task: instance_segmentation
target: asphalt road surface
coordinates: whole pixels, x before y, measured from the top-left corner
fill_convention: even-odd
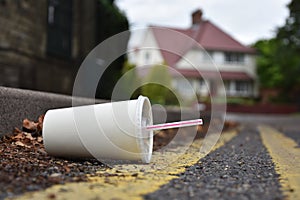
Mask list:
[[[276,172],[272,159],[263,145],[258,132],[255,127],[249,126],[243,128],[238,136],[234,138],[224,146],[209,154],[198,163],[188,168],[185,173],[181,174],[178,179],[172,180],[169,184],[165,185],[159,190],[151,194],[146,195],[146,199],[232,199],[283,199],[278,180],[279,176]]]

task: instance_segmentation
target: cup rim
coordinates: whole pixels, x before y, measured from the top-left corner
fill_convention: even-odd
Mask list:
[[[137,124],[136,135],[137,143],[141,153],[141,158],[142,162],[146,163],[150,163],[152,155],[153,147],[153,131],[146,130],[145,127],[153,124],[152,111],[150,100],[147,97],[140,95],[137,100],[136,119]]]

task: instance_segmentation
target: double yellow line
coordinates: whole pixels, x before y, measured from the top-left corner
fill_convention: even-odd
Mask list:
[[[265,126],[260,126],[259,129],[262,140],[264,145],[265,145],[269,152],[275,165],[277,173],[280,174],[280,183],[282,187],[282,190],[287,199],[294,200],[300,200],[300,149],[298,144],[293,140],[285,136],[281,133],[269,127]]]

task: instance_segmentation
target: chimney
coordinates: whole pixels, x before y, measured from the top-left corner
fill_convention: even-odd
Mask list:
[[[201,23],[202,19],[202,15],[203,13],[201,9],[198,9],[192,13],[192,25],[199,25]]]

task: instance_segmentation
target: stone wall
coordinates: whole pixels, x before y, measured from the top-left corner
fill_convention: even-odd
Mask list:
[[[95,30],[96,28],[95,11],[96,0],[83,1],[77,0],[73,0],[72,17],[71,51],[71,58],[66,58],[56,57],[47,53],[48,7],[48,0],[21,0],[17,1],[5,0],[0,0],[0,54],[0,86],[16,87],[69,94],[72,92],[73,81],[82,60],[95,45]]]
[[[4,6],[3,3],[0,7],[0,19],[1,29],[0,40],[1,48],[16,52],[17,51],[21,52],[27,55],[33,55],[41,57],[44,56],[45,49],[46,45],[46,34],[47,24],[45,23],[47,19],[47,0],[33,1],[34,0],[28,1],[23,0],[19,1],[10,1],[6,0]]]

